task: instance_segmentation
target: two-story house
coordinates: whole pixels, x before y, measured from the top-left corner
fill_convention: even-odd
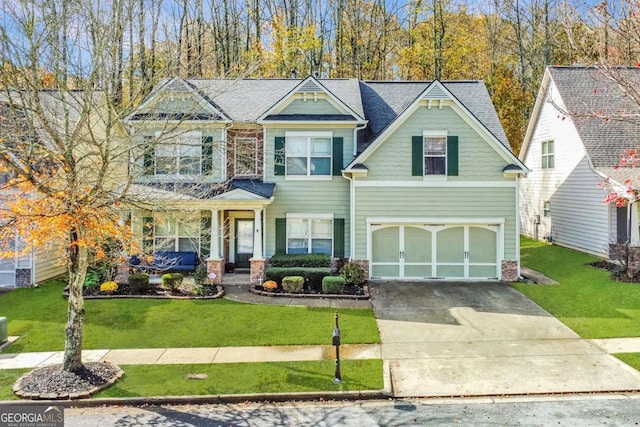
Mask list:
[[[252,282],[260,279],[267,258],[277,253],[326,253],[360,263],[371,279],[467,279],[516,280],[519,273],[518,181],[526,168],[511,151],[484,84],[478,81],[442,82],[383,82],[309,77],[305,79],[254,79],[232,80],[174,78],[163,82],[125,121],[134,140],[132,173],[140,173],[131,194],[139,199],[131,221],[148,250],[194,250],[207,259],[208,269],[220,280],[226,262],[250,268]]]
[[[607,192],[613,190],[625,194],[625,180],[635,183],[638,175],[637,168],[619,166],[626,149],[640,149],[640,126],[637,121],[638,103],[621,82],[631,88],[640,84],[640,71],[639,67],[619,68],[604,72],[595,67],[548,67],[545,72],[519,157],[531,171],[520,182],[521,211],[520,216],[522,233],[528,236],[602,257],[618,258],[617,245],[629,242],[634,246],[640,245],[637,204],[633,200],[619,207],[614,203],[603,203]]]

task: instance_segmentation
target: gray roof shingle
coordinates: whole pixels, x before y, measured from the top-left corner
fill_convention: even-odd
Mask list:
[[[322,79],[318,80],[327,90],[357,114],[369,121],[364,131],[359,132],[358,153],[368,145],[411,104],[433,82],[427,81],[361,81],[353,79]],[[196,89],[233,121],[243,123],[254,123],[275,104],[284,98],[301,83],[304,79],[244,79],[240,80],[220,79],[189,79],[188,84]],[[442,83],[506,148],[510,147],[484,83],[480,81],[454,81]],[[326,116],[319,116],[315,118],[327,120],[331,118]],[[304,119],[311,119],[305,115]]]
[[[595,67],[549,67],[548,71],[566,108],[566,112],[571,118],[584,145],[590,160],[594,167],[604,173],[608,174],[619,164],[623,151],[629,148],[640,149],[640,106],[627,94],[622,86]],[[640,87],[640,68],[635,67],[613,69],[611,72],[628,81],[636,87]]]

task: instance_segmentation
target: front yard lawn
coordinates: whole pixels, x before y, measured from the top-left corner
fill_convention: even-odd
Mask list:
[[[383,373],[382,360],[378,359],[369,360],[341,360],[342,383],[337,384],[333,382],[335,367],[335,362],[330,360],[318,361],[288,362],[173,365],[121,365],[126,374],[111,387],[95,395],[94,398],[117,397],[171,396],[230,394],[304,392],[376,390],[383,389]],[[12,392],[13,383],[29,369],[0,371],[0,400],[19,400]],[[207,379],[189,379],[188,374],[207,374]]]
[[[195,347],[331,344],[335,310],[326,308],[291,307],[244,304],[222,299],[206,300],[113,299],[109,300],[85,300],[86,315],[83,349]],[[4,351],[8,353],[63,350],[67,310],[67,301],[62,298],[63,282],[51,282],[39,288],[16,289],[0,297],[0,315],[8,318],[8,333],[22,337]],[[369,309],[339,309],[342,343],[380,343],[373,311]]]
[[[625,283],[612,280],[608,271],[587,265],[598,260],[598,258],[572,250],[525,238],[521,238],[521,260],[524,265],[538,271],[559,282],[559,285],[542,285],[518,283],[513,286],[571,328],[583,338],[640,337],[640,283]]]

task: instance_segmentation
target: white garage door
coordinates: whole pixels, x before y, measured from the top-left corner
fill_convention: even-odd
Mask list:
[[[372,278],[426,279],[431,278],[460,279],[498,279],[498,225],[422,225],[372,224],[371,229],[371,256],[370,265]]]

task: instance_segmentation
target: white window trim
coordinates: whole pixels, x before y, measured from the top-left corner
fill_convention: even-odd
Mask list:
[[[185,223],[191,221],[195,224],[198,220],[197,215],[173,215],[168,213],[166,214],[153,214],[153,247],[154,251],[179,251],[178,245],[181,238],[190,239],[196,247],[196,252],[198,252],[201,245],[201,234],[199,228],[196,228],[197,234],[195,237],[183,235],[179,232],[179,227],[178,222],[182,221]],[[158,218],[164,215],[173,224],[174,230],[169,234],[157,234]],[[173,240],[173,249],[159,249],[157,243],[157,239],[164,239]]]
[[[202,144],[203,132],[199,130],[191,130],[189,131],[177,131],[169,133],[163,135],[161,131],[155,131],[155,137],[158,145],[169,145],[180,146],[174,141],[183,138],[198,140],[200,149],[198,156],[200,160],[199,165],[199,172],[196,174],[182,174],[178,173],[170,174],[157,174],[157,157],[158,159],[157,148],[154,152],[154,168],[153,175],[157,177],[177,177],[198,176],[202,175]],[[177,158],[181,156],[174,156]]]
[[[234,176],[239,177],[248,177],[257,176],[258,172],[258,137],[236,137],[234,140]],[[238,141],[250,142],[253,143],[254,149],[254,155],[255,161],[253,167],[253,171],[248,174],[240,174],[238,171],[238,151],[237,147]]]
[[[540,165],[542,170],[551,169],[555,169],[555,142],[553,139],[541,141],[540,150],[541,157],[540,160]],[[553,159],[553,163],[554,163],[553,167],[549,167],[549,159]],[[546,143],[547,147],[547,154],[543,153],[543,148]],[[553,151],[549,153],[549,142],[553,147]],[[544,160],[546,157],[547,167],[544,166]]]
[[[448,174],[447,165],[447,143],[448,131],[444,130],[423,130],[423,154],[422,158],[423,168],[423,175],[424,179],[429,180],[439,180],[443,181],[447,179]],[[444,154],[445,162],[445,170],[444,174],[427,174],[425,164],[426,154],[424,151],[424,137],[443,137],[445,140],[445,156]]]
[[[285,134],[285,153],[284,157],[285,161],[285,180],[332,180],[333,170],[332,172],[333,162],[333,132],[329,131],[287,131]],[[330,171],[328,175],[289,175],[287,165],[287,145],[286,140],[291,137],[314,138],[330,138],[330,148],[331,152],[330,157]],[[309,158],[309,153],[307,153],[307,158]]]
[[[334,238],[334,213],[312,213],[308,214],[298,213],[287,213],[285,216],[287,221],[291,219],[295,219],[310,220],[318,219],[331,220],[331,251],[330,255],[333,256],[335,243]],[[288,254],[289,252],[289,243],[288,222],[287,222],[286,241],[286,248]],[[311,241],[313,237],[310,233],[308,244],[308,250],[312,249]],[[306,253],[312,253],[311,251]]]

